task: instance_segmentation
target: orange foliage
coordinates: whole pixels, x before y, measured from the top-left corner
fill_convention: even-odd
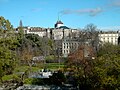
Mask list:
[[[94,57],[95,59],[95,55],[94,48],[90,46],[86,45],[82,46],[84,45],[80,46],[75,52],[69,54],[68,57],[68,65],[74,67],[72,66],[79,67],[77,66],[82,65],[83,66],[85,70],[89,71],[91,66],[90,60],[91,61]]]
[[[95,53],[93,47],[89,46],[85,45],[87,46],[82,46],[84,45],[80,46],[75,52],[69,54],[68,56],[69,60],[74,60],[72,61],[76,60],[80,60],[79,61],[86,59],[90,59],[89,58],[95,57]],[[86,53],[87,55],[88,56],[85,55]]]

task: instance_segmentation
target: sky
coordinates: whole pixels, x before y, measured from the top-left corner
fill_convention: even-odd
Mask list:
[[[2,16],[9,20],[14,27],[18,27],[19,25],[20,20],[22,20],[23,26],[38,27],[53,28],[54,26],[54,25],[58,19],[62,21],[67,27],[74,28],[83,28],[87,25],[92,23],[93,24],[97,26],[98,28],[103,29],[120,29],[120,0],[0,0],[0,16]]]

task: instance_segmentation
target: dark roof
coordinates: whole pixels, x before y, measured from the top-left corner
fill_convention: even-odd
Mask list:
[[[59,22],[58,20],[56,24],[63,24],[62,21],[59,20]]]
[[[66,26],[61,26],[58,28],[63,29],[71,29]]]

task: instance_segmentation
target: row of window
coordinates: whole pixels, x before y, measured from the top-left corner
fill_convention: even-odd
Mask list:
[[[64,53],[69,54],[69,50],[64,50],[65,51],[62,53],[66,54]]]
[[[67,48],[67,49],[70,48],[70,49],[78,46],[80,44],[78,43],[64,43],[64,47],[63,45],[64,49]]]
[[[102,38],[105,39],[117,39],[119,38],[115,38],[109,37],[111,38]]]
[[[111,36],[110,37],[114,36],[112,37],[117,37],[119,35],[117,34],[105,34],[101,35],[98,36],[100,36],[104,37],[102,36],[107,37]]]

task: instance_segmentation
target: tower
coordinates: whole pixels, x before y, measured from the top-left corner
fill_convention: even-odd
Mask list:
[[[61,22],[63,21],[58,20],[55,25],[55,28],[59,28],[60,27],[65,25]]]
[[[19,25],[19,27],[23,27],[22,20],[20,20]]]
[[[55,25],[55,28],[58,28],[65,25],[63,23],[60,19],[59,21],[59,16],[58,14],[58,19]]]

